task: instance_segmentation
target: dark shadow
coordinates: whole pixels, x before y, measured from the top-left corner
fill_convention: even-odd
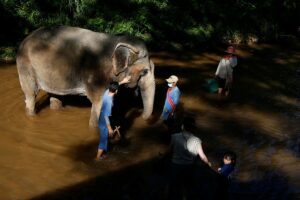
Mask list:
[[[62,104],[62,108],[60,109],[63,109],[63,107],[69,105],[69,106],[82,107],[91,107],[91,103],[87,98],[86,96],[72,95],[65,95],[61,96],[61,95],[48,94],[44,94],[36,99],[36,113],[38,113],[43,109],[48,106],[50,106],[50,98],[53,97],[54,97],[60,100]]]
[[[0,6],[0,21],[2,29],[0,33],[0,42],[1,46],[11,45],[15,46],[22,37],[24,36],[22,32],[24,27],[32,27],[24,18],[18,17],[17,16],[12,14],[8,8],[1,1]]]
[[[89,155],[95,145],[91,143],[87,145],[75,147],[71,155],[78,155],[77,158],[82,157],[77,161],[84,161],[89,170],[85,172],[93,174],[105,170],[105,175],[98,175],[93,178],[86,181],[53,191],[31,198],[33,200],[41,199],[46,200],[54,199],[56,200],[61,199],[68,200],[70,199],[77,200],[118,199],[150,200],[155,199],[161,200],[168,199],[169,172],[170,166],[170,158],[167,154],[163,153],[145,161],[132,165],[128,165],[128,160],[118,153],[112,153],[111,156],[115,157],[115,161],[107,159],[97,163],[92,162]],[[192,199],[200,199],[215,200],[226,199],[226,195],[230,199],[267,199],[265,200],[293,199],[293,194],[288,193],[288,183],[283,173],[270,173],[260,179],[256,179],[249,182],[242,182],[232,179],[228,190],[224,190],[222,180],[219,174],[204,164],[198,159],[194,169],[194,179],[190,180],[193,184],[196,191]],[[127,166],[117,171],[112,171],[108,170],[110,165],[114,166],[117,163]],[[127,157],[134,156],[135,152],[130,152]]]

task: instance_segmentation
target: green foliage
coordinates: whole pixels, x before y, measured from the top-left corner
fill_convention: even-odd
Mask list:
[[[34,26],[39,26],[40,24],[40,19],[41,15],[39,11],[39,10],[32,9],[34,6],[33,2],[27,1],[29,2],[22,2],[18,7],[17,5],[16,12],[17,16],[18,16],[25,19],[31,24]]]
[[[133,35],[135,31],[135,25],[133,21],[124,21],[126,20],[115,23],[113,27],[112,28],[111,32],[114,34],[126,34]]]
[[[77,26],[87,28],[95,31],[104,32],[115,34],[128,34],[142,38],[148,43],[159,48],[170,47],[191,47],[214,42],[234,41],[241,42],[246,41],[250,37],[256,37],[262,41],[267,41],[275,38],[281,34],[297,34],[300,22],[299,2],[296,0],[285,0],[281,1],[269,0],[262,1],[248,0],[228,0],[225,2],[221,0],[210,0],[204,1],[190,0],[117,0],[13,0],[0,0],[0,18],[4,22],[3,27],[7,27],[0,34],[0,43],[7,44],[18,43],[28,34],[33,30],[42,26],[67,25]],[[10,28],[12,23],[16,26]]]
[[[0,60],[5,60],[5,61],[14,59],[16,55],[16,47],[12,46],[3,46],[5,47],[0,47]]]
[[[95,18],[89,19],[87,21],[86,27],[95,31],[102,32],[106,30],[107,23],[106,22],[103,18],[99,17]]]
[[[199,38],[199,40],[204,41],[205,41],[210,38],[212,37],[214,30],[213,26],[209,24],[207,25],[199,25],[195,27],[190,27],[190,28],[186,30],[187,34],[190,34],[188,35],[193,36]]]

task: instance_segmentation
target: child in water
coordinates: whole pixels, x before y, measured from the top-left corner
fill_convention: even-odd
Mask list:
[[[220,168],[218,168],[218,171],[220,175],[219,184],[220,182],[219,188],[220,186],[219,191],[217,195],[219,195],[218,198],[218,199],[222,199],[224,200],[228,199],[228,194],[229,190],[230,182],[231,175],[234,170],[236,162],[236,154],[232,152],[226,152],[223,157],[223,162]]]
[[[217,169],[220,174],[228,179],[229,179],[231,174],[234,170],[236,161],[236,155],[232,152],[227,152],[226,154],[225,152],[223,159],[223,163],[221,167]]]

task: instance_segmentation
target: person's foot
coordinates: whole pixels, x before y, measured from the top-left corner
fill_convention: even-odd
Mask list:
[[[97,153],[95,160],[101,159],[99,158],[105,154],[103,153],[105,153],[103,149],[98,148]]]
[[[103,155],[99,157],[97,157],[93,160],[96,161],[96,162],[104,160],[107,156],[108,155]]]

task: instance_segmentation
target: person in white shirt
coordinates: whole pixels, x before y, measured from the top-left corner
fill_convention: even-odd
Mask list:
[[[233,46],[229,46],[225,52],[226,53],[222,58],[219,63],[218,67],[215,73],[216,79],[217,77],[218,87],[218,95],[221,95],[225,90],[225,96],[229,96],[229,92],[232,86],[233,78],[233,68],[237,66],[237,58],[235,54],[235,49]]]

